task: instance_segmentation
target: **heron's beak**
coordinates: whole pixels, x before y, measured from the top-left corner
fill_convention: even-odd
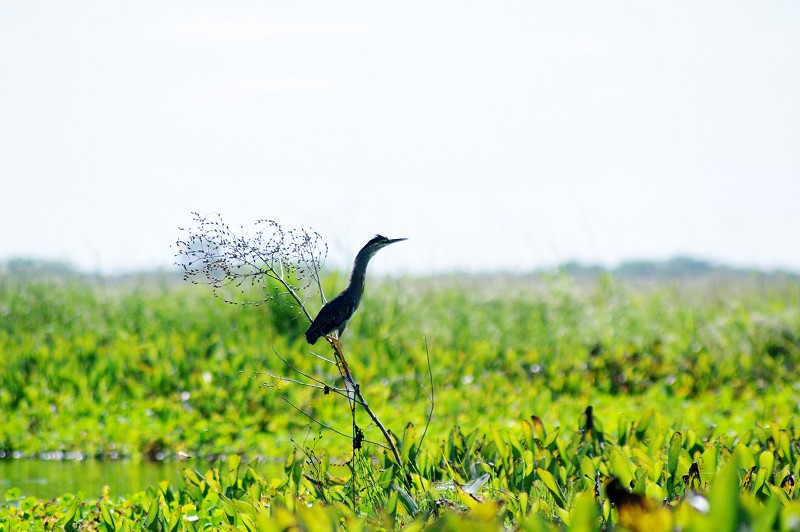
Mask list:
[[[385,244],[387,245],[398,242],[403,241],[408,239],[406,238],[398,238],[396,239],[389,239],[387,243]]]

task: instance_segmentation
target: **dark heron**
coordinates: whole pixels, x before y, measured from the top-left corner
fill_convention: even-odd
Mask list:
[[[355,259],[353,268],[347,288],[334,298],[324,305],[305,334],[307,341],[313,345],[321,336],[325,336],[336,330],[338,338],[343,333],[348,321],[352,317],[360,302],[364,291],[366,271],[369,261],[375,253],[384,247],[393,243],[405,240],[405,238],[389,239],[381,235],[375,235],[358,253]]]

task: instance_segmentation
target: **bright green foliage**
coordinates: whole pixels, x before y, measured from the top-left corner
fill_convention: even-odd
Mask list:
[[[230,457],[205,472],[187,469],[177,486],[165,482],[136,494],[91,494],[40,500],[11,488],[0,505],[0,530],[31,529],[179,530],[224,529],[248,530],[400,527],[471,530],[508,526],[535,531],[564,525],[584,531],[612,522],[647,529],[790,529],[800,523],[800,503],[793,483],[800,477],[797,369],[800,365],[800,285],[794,279],[761,279],[639,287],[607,279],[584,284],[558,276],[543,281],[494,279],[489,283],[440,279],[373,282],[344,339],[348,359],[367,399],[396,437],[407,471],[400,472],[384,451],[371,444],[353,454],[349,440],[319,429],[280,397],[347,433],[350,407],[339,397],[251,373],[267,371],[297,378],[275,355],[335,385],[336,369],[310,354],[302,338],[305,317],[283,306],[228,306],[203,291],[164,282],[126,285],[80,282],[33,282],[0,277],[0,448],[5,456],[67,450],[93,456],[167,460],[177,453]],[[286,458],[283,476],[267,478],[253,457]],[[611,505],[604,486],[616,477],[635,504]],[[359,420],[368,441],[380,441],[380,434],[365,416]],[[431,391],[435,394],[435,415],[422,442]],[[433,374],[433,391],[429,389],[424,336],[427,340]]]

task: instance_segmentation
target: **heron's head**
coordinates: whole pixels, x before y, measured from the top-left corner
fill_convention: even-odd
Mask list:
[[[406,238],[402,238],[390,239],[384,236],[380,235],[376,235],[362,248],[361,252],[366,252],[371,256],[379,250],[391,244],[402,241],[406,240]]]

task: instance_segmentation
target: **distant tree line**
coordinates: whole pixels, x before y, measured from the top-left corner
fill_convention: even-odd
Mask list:
[[[614,268],[607,268],[596,265],[587,265],[576,262],[568,262],[558,268],[560,272],[577,277],[594,277],[606,274],[622,279],[657,279],[694,278],[714,276],[727,276],[731,277],[761,275],[796,278],[800,279],[800,274],[781,270],[765,271],[752,268],[738,268],[685,256],[679,256],[667,260],[657,261],[637,260],[624,262]]]
[[[800,280],[800,272],[781,270],[766,271],[753,268],[738,268],[685,256],[679,256],[670,259],[658,261],[638,260],[624,262],[613,268],[573,261],[567,262],[556,268],[558,272],[579,278],[593,278],[607,274],[620,279],[684,279],[717,276],[737,277],[742,276],[756,276],[779,277]],[[171,277],[179,278],[182,274],[177,270],[156,269],[151,271],[131,272],[118,275],[100,276],[82,271],[66,261],[26,258],[13,258],[0,263],[0,275],[18,279],[55,278],[87,278],[108,277],[123,279],[130,277],[138,278],[152,276],[160,278]]]

